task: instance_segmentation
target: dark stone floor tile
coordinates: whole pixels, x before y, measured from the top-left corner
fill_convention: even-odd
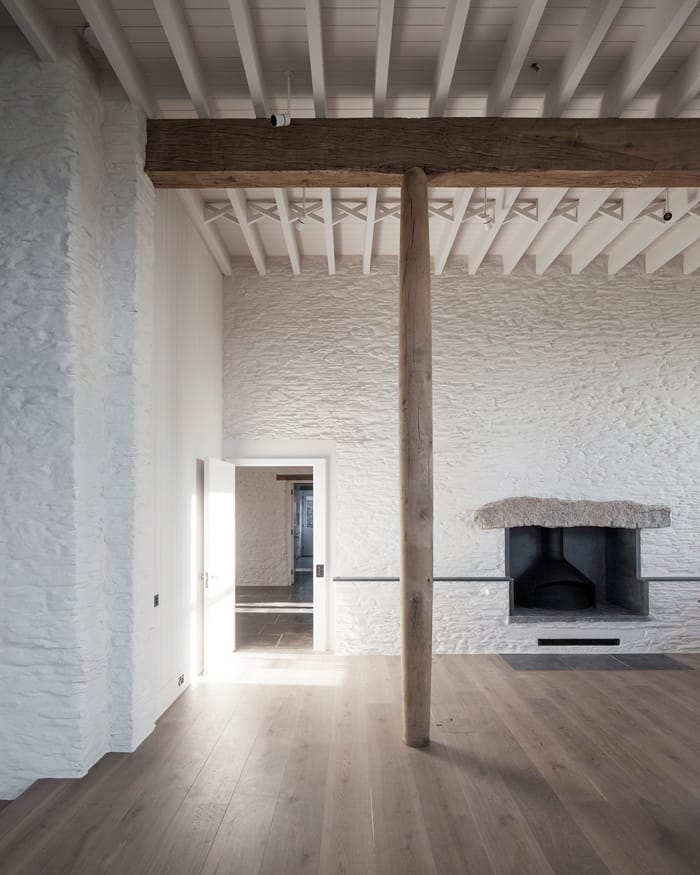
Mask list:
[[[640,670],[689,670],[689,666],[678,661],[664,654],[651,653],[637,654],[631,654],[622,653],[615,654],[615,658],[631,669]]]
[[[628,666],[620,662],[614,655],[608,654],[567,654],[562,656],[572,670],[595,671],[610,671],[608,670],[622,671],[629,670]]]
[[[501,654],[501,658],[513,669],[517,671],[554,671],[571,670],[571,668],[562,656],[555,654]]]

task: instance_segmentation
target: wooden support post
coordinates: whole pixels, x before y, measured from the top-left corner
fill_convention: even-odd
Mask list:
[[[399,266],[399,386],[400,396],[399,429],[401,542],[400,556],[403,699],[403,742],[409,746],[422,747],[429,744],[432,642],[433,557],[432,394],[432,344],[427,177],[421,168],[413,168],[404,173],[401,189],[400,247]]]

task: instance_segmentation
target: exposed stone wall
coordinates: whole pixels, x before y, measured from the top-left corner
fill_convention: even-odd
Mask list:
[[[71,179],[66,227],[67,255],[70,265],[71,372],[74,392],[74,444],[73,448],[74,510],[76,529],[75,607],[73,621],[78,643],[76,678],[80,679],[81,699],[79,705],[83,751],[82,771],[86,769],[108,749],[111,717],[108,699],[107,679],[109,652],[108,620],[104,586],[104,536],[102,506],[104,441],[103,385],[101,364],[102,348],[101,204],[104,196],[105,152],[102,133],[104,114],[98,78],[75,36],[65,34],[63,54],[76,60],[68,133],[71,156]]]
[[[3,304],[0,314],[0,347],[2,359],[2,415],[0,419],[1,510],[0,549],[0,615],[3,619],[0,659],[0,797],[12,797],[34,777],[80,773],[105,749],[108,720],[105,695],[106,646],[100,630],[104,621],[102,574],[99,460],[101,450],[98,304],[99,290],[96,207],[102,156],[97,86],[73,39],[66,39],[60,63],[41,64],[21,38],[0,31],[0,239],[0,273],[3,278]]]
[[[288,482],[276,480],[275,468],[257,468],[237,467],[236,475],[236,586],[289,586],[291,581],[291,507],[290,486]]]
[[[679,275],[676,263],[649,277],[637,261],[612,278],[597,264],[578,277],[556,266],[541,277],[526,263],[511,277],[487,261],[475,278],[462,273],[433,279],[435,462],[435,575],[500,576],[504,573],[504,533],[478,529],[469,519],[478,506],[507,496],[524,495],[596,500],[619,499],[671,506],[673,527],[642,532],[644,575],[699,575],[696,544],[700,535],[700,502],[695,485],[700,457],[700,420],[695,397],[700,378],[700,301],[697,278]],[[394,576],[398,574],[397,327],[395,262],[379,263],[371,277],[363,277],[354,263],[329,278],[323,263],[306,260],[302,279],[291,278],[287,262],[271,262],[267,276],[260,279],[247,264],[238,266],[226,298],[224,375],[224,444],[243,439],[327,439],[336,441],[336,576]],[[339,649],[351,649],[351,639],[369,650],[389,647],[385,622],[398,634],[396,620],[383,601],[370,610],[362,597],[364,584],[338,586],[336,612]],[[493,636],[471,633],[466,620],[462,636],[484,648]],[[507,610],[507,602],[489,606],[492,615]],[[700,645],[700,624],[688,632]]]
[[[141,169],[144,140],[144,121],[118,90],[101,82],[76,33],[62,32],[59,61],[41,64],[22,38],[0,29],[0,201],[0,268],[4,281],[0,331],[1,380],[0,457],[3,485],[0,501],[0,614],[3,618],[0,652],[0,798],[11,798],[38,777],[82,775],[106,750],[133,747],[153,725],[155,714],[148,684],[150,614],[145,611],[152,585],[153,482],[150,471],[150,366],[152,325],[153,192]]]
[[[154,716],[151,703],[154,672],[149,662],[154,570],[154,538],[151,415],[153,311],[154,189],[141,170],[146,134],[143,112],[125,100],[118,89],[107,86],[105,90],[105,119],[103,132],[106,154],[105,195],[102,208],[103,360],[106,447],[103,486],[106,541],[106,586],[110,620],[110,699],[112,711],[111,749],[130,750],[152,729]]]
[[[509,586],[507,582],[435,582],[434,588],[433,645],[435,653],[542,652],[537,643],[538,637],[559,638],[620,638],[620,646],[603,647],[592,645],[586,646],[546,648],[548,652],[592,653],[618,650],[629,652],[697,650],[700,634],[697,612],[697,588],[684,583],[650,582],[650,618],[642,620],[610,621],[590,621],[534,623],[508,622]],[[336,587],[337,651],[341,653],[381,653],[396,654],[400,652],[400,634],[399,585],[393,581],[338,583]]]

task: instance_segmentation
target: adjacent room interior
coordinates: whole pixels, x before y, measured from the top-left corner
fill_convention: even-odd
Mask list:
[[[271,648],[286,648],[313,649],[313,473],[311,468],[299,468],[295,471],[288,468],[266,467],[262,468],[238,466],[236,475],[236,649]]]

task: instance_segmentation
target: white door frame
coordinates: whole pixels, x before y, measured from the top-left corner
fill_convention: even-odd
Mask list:
[[[328,644],[328,583],[329,578],[328,557],[328,459],[324,457],[279,457],[275,458],[243,457],[230,460],[238,467],[311,467],[313,472],[314,516],[313,539],[313,651],[326,651]],[[322,565],[323,575],[317,574]]]

